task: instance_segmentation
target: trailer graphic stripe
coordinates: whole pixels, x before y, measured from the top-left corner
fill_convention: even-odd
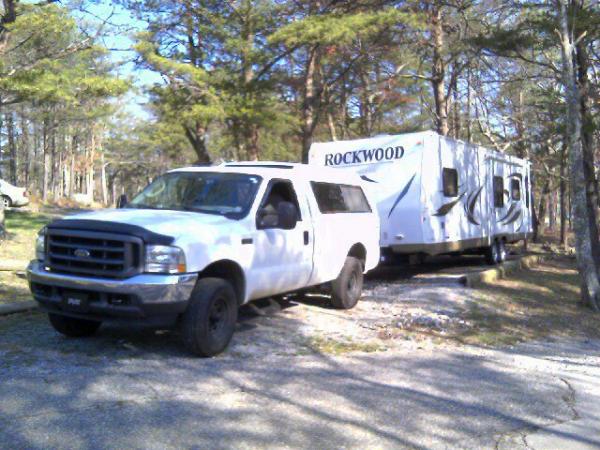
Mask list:
[[[374,183],[378,183],[378,182],[370,178],[365,175],[361,175],[360,178],[366,181]]]
[[[512,203],[509,208],[505,215],[502,218],[498,219],[498,222],[502,222],[508,219],[513,213],[517,205],[516,203]]]
[[[448,203],[443,204],[433,215],[434,216],[444,216],[450,212],[456,204],[458,204],[466,192],[461,193],[456,199]]]
[[[400,193],[396,199],[392,207],[389,212],[388,217],[389,218],[396,207],[402,199],[406,196],[413,181],[416,176],[416,174],[414,174]]]
[[[505,225],[506,225],[510,224],[514,222],[519,218],[521,214],[521,210],[516,210],[518,211],[515,211],[514,215],[502,223]]]
[[[482,185],[476,192],[469,195],[465,209],[466,214],[469,221],[473,224],[479,226],[480,224],[475,218],[474,210],[478,199],[482,191],[483,187]]]

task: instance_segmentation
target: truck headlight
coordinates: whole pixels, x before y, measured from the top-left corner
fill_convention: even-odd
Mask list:
[[[37,260],[40,261],[44,261],[45,259],[45,241],[46,239],[45,230],[41,230],[36,239],[35,248],[35,255]]]
[[[145,251],[145,272],[156,273],[186,273],[186,265],[185,256],[183,250],[177,247],[157,245],[147,245]]]

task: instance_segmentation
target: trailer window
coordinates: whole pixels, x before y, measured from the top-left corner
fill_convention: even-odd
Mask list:
[[[525,197],[526,207],[529,208],[529,200],[530,202],[529,195],[529,177],[526,176],[525,179],[525,193],[526,199]]]
[[[456,197],[458,194],[458,174],[456,169],[448,168],[443,168],[443,190],[444,196],[449,197]]]
[[[324,214],[341,213],[360,213],[371,212],[371,209],[364,193],[360,187],[356,186],[344,185],[320,182],[311,182],[311,186],[317,202],[320,212]]]
[[[511,182],[511,196],[513,200],[518,201],[522,198],[521,197],[520,183],[518,179],[512,179]]]
[[[494,207],[499,208],[504,207],[504,179],[500,176],[494,176],[493,179]]]

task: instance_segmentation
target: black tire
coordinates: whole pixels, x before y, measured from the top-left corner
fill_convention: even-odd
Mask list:
[[[182,318],[181,327],[183,342],[187,350],[198,356],[209,357],[219,354],[227,347],[233,335],[237,319],[238,309],[238,302],[233,288],[229,282],[220,278],[203,278],[198,281],[191,295],[189,304]]]
[[[85,337],[93,335],[97,331],[101,324],[101,322],[89,320],[79,319],[51,313],[48,313],[49,320],[52,326],[57,332],[70,337]]]
[[[505,242],[504,240],[499,240],[497,244],[498,247],[497,252],[497,261],[499,264],[504,262],[506,260],[507,252]]]
[[[494,265],[498,264],[498,248],[497,241],[493,241],[490,246],[486,249],[485,254],[486,263],[490,265]]]
[[[12,202],[9,196],[3,195],[4,196],[0,196],[0,200],[2,203],[4,208],[8,208],[12,206]]]
[[[361,261],[357,258],[348,256],[345,261],[344,265],[337,279],[332,282],[332,305],[338,309],[351,309],[356,305],[362,294],[363,278],[363,267]]]

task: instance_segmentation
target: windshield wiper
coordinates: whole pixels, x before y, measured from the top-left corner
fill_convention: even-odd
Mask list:
[[[142,209],[159,210],[164,209],[166,208],[161,208],[154,206],[143,204],[128,204],[124,206],[126,207],[125,208],[138,209]]]
[[[181,209],[188,211],[202,213],[217,215],[224,215],[224,213],[219,211],[205,209],[197,207],[189,206],[182,206]]]

